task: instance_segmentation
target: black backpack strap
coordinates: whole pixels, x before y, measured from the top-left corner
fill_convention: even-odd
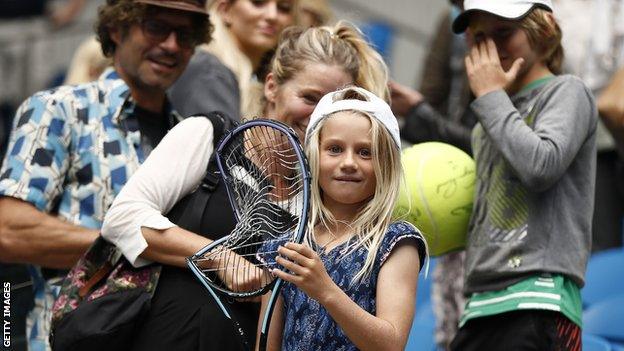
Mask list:
[[[220,183],[220,176],[218,166],[216,160],[216,150],[219,142],[228,131],[235,127],[236,123],[223,113],[218,111],[214,111],[204,115],[194,115],[189,117],[204,117],[209,119],[213,126],[213,143],[214,147],[213,152],[209,160],[206,173],[199,186],[193,193],[187,195],[177,203],[167,216],[172,222],[185,229],[199,234],[203,214],[212,194]]]
[[[232,129],[234,122],[223,113],[219,111],[214,111],[205,116],[206,118],[210,119],[213,126],[213,144],[214,148],[207,167],[207,171],[202,181],[200,186],[207,191],[212,192],[215,190],[220,180],[220,176],[218,166],[216,160],[216,150],[226,132]]]

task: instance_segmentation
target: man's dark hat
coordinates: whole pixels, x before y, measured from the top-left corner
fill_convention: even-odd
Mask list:
[[[170,8],[184,11],[188,11],[202,14],[205,15],[209,15],[206,6],[206,0],[142,0],[135,0],[136,2],[143,3],[155,6]]]

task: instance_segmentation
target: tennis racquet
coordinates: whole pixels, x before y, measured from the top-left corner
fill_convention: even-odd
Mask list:
[[[257,258],[257,250],[264,249],[264,254],[275,254],[276,247],[287,242],[300,243],[303,239],[308,217],[310,190],[310,174],[307,161],[295,132],[285,124],[273,120],[255,119],[240,125],[224,137],[217,148],[216,160],[237,220],[234,230],[228,235],[212,243],[187,259],[188,266],[214,298],[226,317],[231,319],[246,349],[251,350],[243,329],[219,297],[243,299],[262,295],[272,289],[261,327],[260,350],[265,350],[271,316],[283,282],[269,273],[268,268],[275,267],[275,261],[267,262]]]

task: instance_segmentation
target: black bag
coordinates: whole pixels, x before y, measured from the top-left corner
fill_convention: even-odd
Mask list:
[[[92,351],[103,350],[124,350],[132,344],[132,337],[150,308],[151,300],[159,279],[162,265],[154,263],[140,268],[133,267],[113,245],[100,236],[71,270],[63,282],[59,296],[53,305],[50,344],[53,350],[87,350]],[[172,222],[183,228],[198,233],[200,228],[202,217],[212,195],[219,183],[218,169],[214,151],[208,165],[206,174],[199,187],[179,201],[167,215]],[[215,147],[225,132],[233,128],[234,122],[219,112],[213,112],[204,117],[211,119],[213,126]]]

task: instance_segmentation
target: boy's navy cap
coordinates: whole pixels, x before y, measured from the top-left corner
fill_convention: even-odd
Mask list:
[[[202,14],[207,16],[208,12],[206,6],[206,0],[135,0],[135,2],[148,4],[154,6],[170,8],[179,10],[193,12]]]
[[[464,11],[453,21],[452,28],[454,33],[461,33],[465,31],[469,24],[470,15],[478,11],[486,12],[502,18],[513,20],[518,20],[524,17],[536,6],[544,8],[552,12],[553,8],[551,0],[464,0]]]

